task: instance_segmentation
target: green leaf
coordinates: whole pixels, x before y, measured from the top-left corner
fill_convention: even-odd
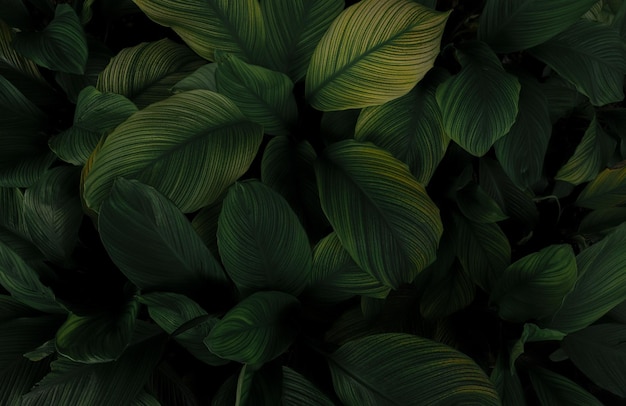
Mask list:
[[[161,406],[161,403],[154,397],[150,394],[144,390],[139,393],[136,398],[132,401],[131,406]]]
[[[355,127],[362,109],[351,109],[349,110],[330,111],[322,113],[322,118],[320,124],[320,130],[325,146],[346,139],[353,139],[355,132]]]
[[[523,76],[519,78],[521,85],[518,113],[515,122],[508,133],[494,144],[496,156],[507,174],[516,185],[523,189],[527,188],[538,182],[542,174],[543,164],[551,134],[552,129],[547,101],[537,81],[532,78]],[[524,151],[523,155],[520,151]]]
[[[419,272],[428,266],[435,258],[435,254],[443,229],[438,209],[427,194],[424,188],[410,173],[407,166],[396,159],[389,153],[369,143],[346,140],[329,146],[316,164],[315,168],[322,207],[342,244],[357,264],[385,286],[396,288],[401,284],[411,282]]]
[[[342,110],[383,104],[407,93],[420,81],[432,66],[438,53],[444,27],[450,12],[437,12],[410,0],[364,0],[344,10],[334,21],[315,48],[307,73],[306,84],[306,97],[313,107],[321,111]]]
[[[597,210],[606,209],[626,203],[626,167],[623,163],[611,168],[608,168],[598,174],[598,176],[586,186],[576,200],[576,205],[579,206]]]
[[[211,252],[215,258],[221,261],[219,254],[219,250],[218,246],[217,237],[218,220],[222,209],[223,200],[218,200],[202,209],[195,215],[192,221],[192,226],[203,242]]]
[[[626,73],[626,50],[623,46],[622,40],[614,29],[586,20],[579,20],[563,32],[545,43],[534,48],[529,51],[533,56],[544,62],[553,69],[561,76],[575,85],[578,91],[588,96],[594,107],[624,100],[624,95],[622,88],[624,74]]]
[[[29,391],[38,381],[42,379],[49,370],[49,361],[32,362],[23,357],[18,356],[14,364],[0,372],[0,404],[7,405],[21,405],[21,396]]]
[[[487,42],[496,52],[505,53],[526,49],[540,44],[560,33],[573,24],[591,8],[597,0],[556,0],[548,2],[540,0],[520,0],[516,1],[500,0],[488,0],[481,15],[478,35],[480,40]]]
[[[313,251],[313,266],[310,277],[311,285],[306,292],[308,296],[321,303],[330,303],[342,301],[357,295],[362,295],[375,298],[384,299],[389,292],[389,288],[383,285],[359,267],[353,260],[341,244],[337,234],[333,232],[318,242]]]
[[[443,115],[443,125],[450,138],[471,154],[477,156],[483,156],[496,141],[506,135],[514,124],[518,111],[518,102],[521,87],[517,78],[506,72],[494,52],[484,42],[473,41],[464,43],[457,48],[456,54],[462,68],[459,73],[446,81],[437,88],[436,98]]]
[[[347,406],[392,405],[413,405],[471,403],[483,405],[500,405],[500,401],[493,386],[484,373],[470,358],[451,348],[427,339],[407,334],[388,333],[369,336],[349,342],[327,357],[337,395]]]
[[[599,172],[605,167],[612,155],[616,147],[616,143],[602,128],[595,115],[573,155],[561,169],[556,174],[555,179],[565,181],[576,185],[594,179]]]
[[[577,270],[574,252],[570,245],[551,245],[537,252],[523,257],[507,267],[500,279],[491,293],[490,300],[498,306],[498,314],[502,319],[513,322],[521,322],[531,319],[537,319],[551,315],[559,308],[565,296],[573,287],[577,278]]]
[[[287,366],[282,366],[283,377],[282,382],[282,402],[283,406],[333,406],[334,404],[327,396],[305,377]]]
[[[521,336],[513,345],[510,352],[510,374],[515,374],[515,361],[525,352],[525,344],[528,342],[555,341],[561,341],[567,334],[556,330],[539,328],[537,325],[530,323],[525,323],[523,329]]]
[[[20,358],[23,358],[23,354],[36,348],[47,340],[53,337],[62,320],[56,315],[45,315],[34,317],[20,317],[0,323],[0,371],[11,370],[12,365],[17,364]]]
[[[593,406],[602,406],[602,403],[588,392],[572,381],[558,374],[543,368],[535,367],[528,371],[531,381],[541,405],[542,406],[578,405]]]
[[[24,197],[22,191],[18,188],[8,188],[0,187],[0,206],[2,210],[0,213],[0,228],[4,228],[18,235],[26,235],[27,231],[24,223],[23,212],[23,205]]]
[[[202,89],[217,92],[217,86],[215,77],[215,73],[218,67],[218,63],[209,63],[200,67],[192,73],[176,83],[171,90],[174,94],[189,90]]]
[[[215,294],[224,288],[228,281],[219,264],[204,245],[191,226],[188,219],[168,200],[153,188],[136,181],[120,178],[115,181],[110,198],[103,203],[98,223],[101,240],[110,257],[131,282],[141,289],[152,290],[191,291],[209,289]]]
[[[117,360],[126,349],[132,337],[139,308],[139,302],[133,297],[119,311],[111,312],[105,312],[89,315],[78,315],[70,312],[67,319],[57,332],[56,337],[56,348],[58,353],[73,361],[89,364],[107,362]]]
[[[511,367],[509,364],[508,358],[505,353],[500,353],[497,358],[496,364],[490,375],[490,379],[493,383],[503,404],[509,406],[525,406],[527,405],[524,394],[524,390],[519,377],[515,372],[511,373]]]
[[[254,364],[260,364],[271,360],[282,354],[291,344],[297,333],[292,325],[292,319],[299,310],[300,304],[296,298],[286,293],[275,291],[265,291],[252,294],[234,307],[216,324],[205,340],[207,347],[217,356],[243,363]]]
[[[61,357],[51,363],[51,372],[43,379],[27,394],[23,396],[21,406],[34,406],[46,404],[72,405],[85,404],[100,406],[130,404],[141,391],[160,359],[164,340],[161,335],[128,348],[117,361],[97,364],[85,364],[73,362],[66,358]]]
[[[258,66],[248,64],[233,55],[228,55],[224,60],[219,62],[215,77],[218,92],[226,96],[235,103],[246,117],[264,127],[264,132],[271,135],[289,135],[297,120],[298,111],[293,91],[293,84],[287,75]]]
[[[13,44],[15,50],[39,65],[52,70],[83,75],[88,56],[88,48],[85,34],[74,9],[69,4],[58,4],[55,10],[54,18],[41,32],[21,32],[16,35]]]
[[[541,90],[546,99],[549,111],[551,122],[555,123],[561,118],[569,116],[576,109],[588,102],[587,97],[580,93],[573,84],[553,73],[544,80],[540,85]]]
[[[235,184],[230,188],[224,201],[218,224],[217,234],[219,251],[226,270],[241,292],[245,294],[261,290],[279,290],[296,296],[306,287],[311,267],[311,251],[306,233],[295,214],[283,198],[263,183],[254,180]]]
[[[252,162],[262,139],[262,128],[257,124],[248,121],[232,102],[224,96],[205,90],[197,90],[174,95],[137,112],[114,130],[106,139],[100,150],[94,156],[92,166],[86,170],[83,188],[83,197],[87,206],[97,212],[101,203],[109,193],[115,179],[119,177],[135,178],[154,187],[172,201],[184,212],[193,212],[215,201],[229,185],[245,173]]]
[[[579,232],[583,234],[598,234],[604,236],[626,221],[626,207],[613,207],[615,208],[599,209],[594,211],[586,215],[580,223],[579,228]]]
[[[161,25],[171,27],[187,44],[192,50],[204,58],[213,61],[215,50],[221,50],[236,55],[249,62],[254,62],[255,58],[265,41],[265,29],[260,7],[256,0],[195,0],[187,1],[183,4],[175,0],[136,0],[135,2],[144,13],[151,19]]]
[[[502,210],[498,203],[487,194],[480,185],[474,182],[470,182],[460,190],[456,192],[456,202],[459,209],[464,216],[471,221],[478,223],[493,223],[507,219],[508,217]]]
[[[147,305],[150,316],[164,331],[173,336],[174,340],[186,349],[198,359],[209,365],[216,366],[222,365],[228,362],[210,352],[203,342],[218,321],[218,319],[210,315],[194,301],[183,295],[169,292],[156,292],[141,295],[138,300],[143,304]]]
[[[508,239],[496,223],[479,223],[471,221],[459,213],[453,211],[453,225],[451,237],[454,242],[456,254],[461,264],[473,280],[477,284],[486,292],[490,292],[506,267],[510,264],[511,248]]]
[[[450,77],[446,70],[435,68],[428,73],[410,92],[403,96],[379,106],[368,107],[362,110],[357,121],[354,138],[360,141],[369,141],[390,152],[397,158],[408,165],[413,175],[423,184],[428,184],[438,165],[445,153],[448,145],[449,139],[444,131],[441,112],[435,98],[436,87]]]
[[[269,406],[281,404],[282,390],[282,370],[280,366],[275,363],[271,363],[262,366],[261,368],[248,364],[243,365],[238,377],[235,398],[235,405],[238,406],[250,405]]]
[[[261,2],[261,8],[267,32],[267,38],[262,60],[269,68],[287,74],[295,83],[305,76],[310,60],[316,46],[331,24],[344,8],[344,0],[269,0]]]
[[[433,320],[442,319],[468,306],[474,300],[476,288],[474,283],[467,272],[458,261],[453,261],[452,265],[447,269],[436,269],[432,274],[431,278],[428,283],[424,288],[424,292],[420,300],[420,312],[425,319]]]
[[[96,86],[99,91],[106,93],[116,93],[124,96],[133,101],[138,107],[142,108],[164,99],[170,95],[170,89],[181,80],[188,76],[205,63],[205,62],[185,46],[176,43],[168,39],[163,39],[159,41],[148,43],[142,43],[136,46],[124,49],[117,54],[100,74]]]
[[[562,343],[562,347],[574,364],[579,369],[597,385],[623,398],[626,397],[626,326],[622,324],[611,323],[591,326],[566,336]]]
[[[543,324],[550,328],[569,333],[577,331],[586,327],[601,317],[614,307],[623,301],[626,296],[626,252],[623,248],[626,243],[626,224],[623,224],[602,240],[582,252],[576,257],[579,274],[575,287],[565,298],[561,307],[552,317],[543,320]]]
[[[77,165],[84,165],[103,135],[116,127],[137,111],[137,107],[123,96],[113,93],[102,93],[90,85],[82,90],[78,97],[76,110],[74,114],[73,126],[49,140],[49,147],[64,161]]]
[[[32,187],[27,189],[24,195],[24,218],[30,237],[35,244],[50,261],[61,262],[68,261],[78,241],[78,233],[83,217],[79,194],[79,171],[74,167],[60,166],[47,171]]]

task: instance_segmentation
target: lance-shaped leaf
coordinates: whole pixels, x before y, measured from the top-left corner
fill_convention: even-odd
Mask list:
[[[261,9],[265,23],[267,34],[263,63],[272,69],[287,74],[295,83],[305,76],[311,57],[316,46],[333,21],[344,8],[344,0],[269,0],[261,2]]]
[[[71,167],[61,166],[47,171],[32,187],[27,189],[24,195],[24,218],[30,237],[35,244],[50,260],[60,262],[68,260],[78,240],[78,233],[83,217],[79,193],[79,169]]]
[[[97,212],[102,201],[106,198],[116,177],[135,178],[154,187],[171,200],[184,212],[192,212],[215,201],[223,191],[246,171],[253,160],[262,138],[262,127],[246,119],[236,106],[224,96],[205,90],[197,90],[177,94],[137,112],[108,135],[102,146],[93,157],[92,166],[84,168],[83,198],[88,207]]]
[[[89,364],[107,362],[117,360],[122,354],[130,343],[135,326],[135,322],[139,309],[139,303],[136,298],[131,298],[118,312],[103,312],[98,314],[86,315],[69,314],[67,319],[57,332],[56,337],[56,349],[58,353],[73,361]]]
[[[441,112],[435,97],[436,88],[449,77],[447,71],[440,69],[433,69],[410,92],[403,96],[379,106],[367,107],[361,111],[355,129],[355,139],[362,141],[369,141],[390,152],[397,158],[408,165],[413,175],[423,184],[427,184],[434,173],[439,163],[445,154],[449,140],[444,131]]]
[[[602,128],[596,117],[594,117],[571,158],[559,170],[554,179],[565,181],[576,185],[594,179],[599,172],[604,168],[611,157],[616,147],[616,143]]]
[[[412,1],[406,0],[364,0],[344,10],[335,20],[318,44],[311,59],[306,78],[306,97],[313,107],[321,111],[341,110],[382,104],[405,94],[415,86],[432,66],[438,54],[444,27],[450,12],[438,12]]]
[[[289,204],[277,193],[259,181],[249,181],[235,184],[229,191],[224,201],[218,224],[217,234],[219,251],[226,270],[241,292],[245,294],[260,290],[277,290],[290,293],[296,296],[306,287],[311,267],[311,251],[306,233]]]
[[[390,288],[383,285],[369,274],[360,268],[353,260],[350,255],[341,244],[337,234],[333,232],[324,238],[315,246],[313,254],[313,268],[310,276],[311,285],[307,290],[307,296],[323,303],[332,303],[348,299],[356,295],[360,295],[382,299],[386,297]]]
[[[599,106],[623,100],[624,94],[622,89],[623,77],[626,72],[626,50],[618,33],[610,27],[586,20],[581,19],[566,30],[545,43],[528,51],[534,56],[547,64],[561,76],[575,85],[578,91],[588,96],[593,105]]]
[[[615,323],[590,326],[572,334],[567,335],[562,342],[563,349],[574,364],[578,368],[597,385],[623,398],[626,397],[626,325]]]
[[[282,354],[291,344],[297,333],[292,324],[293,320],[300,308],[300,303],[296,298],[286,293],[275,291],[256,292],[245,299],[228,312],[213,328],[205,340],[207,347],[217,356],[243,363],[252,364],[260,364],[271,360]]]
[[[293,91],[293,84],[287,75],[258,66],[247,64],[234,55],[228,55],[224,61],[220,61],[215,76],[217,91],[231,99],[248,118],[254,122],[261,124],[264,128],[265,133],[273,135],[289,135],[291,128],[296,124],[298,111]]]
[[[478,365],[467,356],[445,345],[423,338],[407,334],[388,333],[374,335],[348,342],[327,357],[337,395],[347,406],[368,405],[406,405],[472,403],[484,405],[500,405],[500,401],[493,385]]]
[[[543,164],[552,129],[547,101],[539,85],[535,79],[524,76],[519,78],[521,85],[518,113],[515,122],[507,134],[494,144],[496,155],[504,170],[514,183],[523,189],[530,187],[538,181],[542,174]],[[520,151],[524,151],[523,155]]]
[[[227,285],[227,279],[220,266],[195,232],[186,217],[168,200],[154,189],[137,181],[120,178],[114,184],[111,195],[103,204],[98,223],[101,239],[110,257],[131,282],[141,289],[152,290],[161,289],[179,291],[209,289],[215,293]]]
[[[284,406],[333,406],[334,404],[323,392],[301,374],[288,367],[284,366],[282,368],[283,377],[282,382],[282,401]]]
[[[624,300],[626,296],[626,252],[623,248],[626,243],[626,224],[624,223],[600,242],[582,251],[576,258],[579,276],[574,288],[565,298],[561,307],[554,315],[541,321],[545,326],[568,333],[577,331],[591,324]]]
[[[321,204],[341,243],[360,267],[386,286],[396,288],[403,283],[411,282],[419,272],[425,268],[434,260],[438,242],[443,230],[438,208],[432,201],[421,184],[411,175],[407,166],[385,151],[369,143],[361,143],[350,139],[329,146],[315,165]]]
[[[525,256],[507,267],[491,294],[490,301],[495,303],[498,307],[498,315],[505,320],[516,322],[521,322],[531,319],[538,319],[553,314],[560,306],[564,297],[572,288],[576,282],[577,274],[576,260],[571,245],[552,245],[532,254]]]
[[[255,55],[260,52],[261,47],[265,40],[265,30],[258,0],[193,0],[181,3],[176,0],[136,0],[135,4],[151,19],[161,25],[171,27],[186,43],[190,48],[205,59],[214,60],[214,52],[219,49],[237,55],[250,62],[254,62]]]
[[[54,19],[41,32],[21,32],[16,36],[13,44],[16,50],[39,65],[52,70],[83,75],[88,56],[88,48],[86,38],[79,19],[74,10],[69,4],[60,4],[56,6]]]
[[[102,93],[90,85],[83,89],[79,95],[72,127],[56,136],[49,141],[50,148],[64,161],[77,165],[84,165],[100,139],[106,132],[113,129],[137,111],[137,107],[125,97],[114,93]]]
[[[538,398],[540,402],[541,406],[562,405],[568,405],[603,406],[600,401],[574,382],[564,376],[543,368],[535,367],[528,371],[529,376]]]
[[[218,321],[216,317],[211,316],[195,302],[184,295],[168,292],[156,292],[141,295],[138,300],[143,304],[147,305],[150,316],[164,331],[173,336],[174,340],[186,349],[197,358],[209,365],[216,366],[222,365],[228,362],[210,352],[203,342]]]
[[[548,2],[540,0],[488,0],[481,15],[478,34],[480,40],[487,42],[496,52],[505,53],[526,49],[540,44],[563,31],[574,23],[598,1],[594,0],[556,0]]]
[[[142,43],[134,47],[124,49],[111,59],[109,63],[99,75],[96,88],[100,91],[120,94],[130,99],[141,108],[170,96],[170,88],[204,64],[204,61],[183,45],[178,44],[168,39],[164,39],[150,43]]]
[[[462,67],[459,73],[442,84],[437,88],[436,97],[442,112],[444,127],[450,138],[474,156],[483,156],[496,141],[508,133],[515,121],[518,111],[519,92],[521,87],[516,77],[506,72],[494,52],[484,42],[472,41],[460,45],[456,54]]]
[[[614,167],[606,169],[600,173],[597,177],[586,186],[576,200],[576,205],[592,209],[606,209],[626,203],[626,165],[621,164]]]

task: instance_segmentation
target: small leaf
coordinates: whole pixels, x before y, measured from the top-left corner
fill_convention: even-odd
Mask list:
[[[264,291],[255,293],[246,298],[227,313],[214,327],[205,340],[207,347],[217,356],[243,363],[252,364],[259,364],[270,361],[283,353],[291,344],[296,334],[295,329],[291,326],[292,318],[299,309],[300,305],[296,298],[286,293],[274,291]]]
[[[342,110],[383,104],[407,93],[420,81],[432,66],[438,54],[444,27],[450,12],[438,12],[412,1],[404,0],[364,0],[345,9],[336,19],[317,45],[308,68],[306,83],[306,97],[313,107],[321,111]]]
[[[603,171],[592,181],[586,186],[576,200],[576,205],[579,206],[597,210],[606,209],[626,203],[626,165],[619,165],[612,168],[608,168]]]

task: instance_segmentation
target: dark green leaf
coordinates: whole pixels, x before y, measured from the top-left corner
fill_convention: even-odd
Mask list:
[[[513,345],[510,352],[510,373],[515,374],[515,365],[516,361],[525,351],[525,344],[528,342],[555,341],[561,341],[567,334],[556,330],[539,328],[537,325],[530,323],[525,323],[523,329],[521,336]]]
[[[502,210],[498,203],[487,194],[480,185],[471,182],[456,193],[456,199],[457,205],[462,214],[468,219],[477,223],[493,223],[507,219],[508,217]]]
[[[0,324],[0,371],[10,371],[13,364],[18,364],[24,353],[33,350],[46,341],[54,337],[55,332],[63,320],[58,316],[54,315],[46,315],[35,317],[20,317],[5,321]]]
[[[433,320],[442,319],[466,307],[474,300],[476,288],[474,283],[465,269],[461,266],[459,262],[454,261],[451,267],[450,267],[440,274],[434,272],[429,282],[424,288],[424,293],[420,300],[420,313],[427,319]]]
[[[217,238],[218,221],[222,208],[223,201],[218,199],[218,200],[200,210],[192,220],[192,226],[201,239],[211,252],[216,259],[220,260]]]
[[[21,405],[21,396],[29,391],[38,381],[42,379],[49,370],[49,361],[32,362],[25,358],[18,355],[10,368],[4,368],[0,374],[0,404],[5,405]]]
[[[202,89],[217,92],[217,86],[215,76],[216,71],[218,67],[218,63],[209,63],[200,67],[192,73],[176,83],[171,90],[174,94],[180,92],[198,89]]]
[[[312,383],[302,375],[287,366],[282,366],[283,377],[282,382],[282,402],[283,406],[333,406],[334,404],[331,400]]]
[[[576,205],[583,207],[594,209],[606,209],[626,203],[626,163],[622,163],[614,167],[606,169],[600,173],[594,180],[587,185],[576,200]]]
[[[579,232],[583,234],[599,234],[603,236],[607,234],[626,221],[626,207],[613,207],[615,208],[599,209],[594,211],[586,215],[581,222],[579,226]]]
[[[528,371],[530,379],[539,399],[541,406],[579,405],[592,406],[602,406],[602,403],[588,392],[572,381],[556,373],[540,367],[536,367]]]
[[[496,364],[490,375],[490,379],[493,383],[502,401],[502,405],[513,406],[526,406],[527,404],[525,399],[523,386],[518,375],[514,372],[512,373],[509,364],[508,358],[506,353],[499,353]]]

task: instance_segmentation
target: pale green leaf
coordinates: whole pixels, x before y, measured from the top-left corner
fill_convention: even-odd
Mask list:
[[[622,164],[606,169],[598,174],[597,177],[586,186],[576,200],[576,205],[579,206],[597,210],[602,209],[606,209],[626,203],[626,165]]]
[[[319,42],[312,56],[306,79],[306,97],[313,107],[321,111],[342,110],[382,104],[404,95],[416,85],[433,65],[438,54],[444,27],[450,12],[438,12],[410,0],[364,0],[349,7],[338,16]]]

